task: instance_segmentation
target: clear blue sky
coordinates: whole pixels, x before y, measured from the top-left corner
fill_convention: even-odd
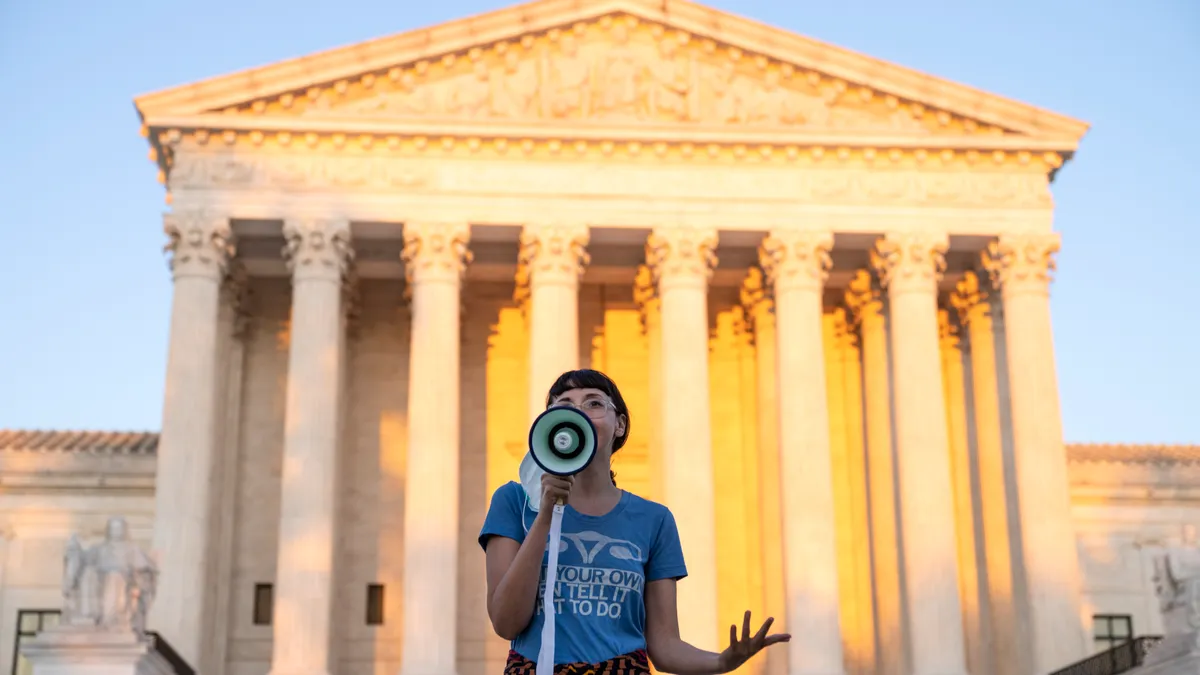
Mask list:
[[[0,342],[0,428],[158,429],[171,289],[162,249],[161,214],[165,206],[131,100],[137,94],[502,7],[506,0],[446,0],[435,2],[340,0],[336,2],[143,0],[98,3],[81,0],[0,0]],[[1066,440],[1070,441],[1200,443],[1200,308],[1200,218],[1195,199],[1200,196],[1200,4],[1192,0],[913,0],[834,3],[793,0],[713,0],[710,5],[916,69],[1084,119],[1094,126],[1056,183],[1057,226],[1065,239],[1052,296]]]

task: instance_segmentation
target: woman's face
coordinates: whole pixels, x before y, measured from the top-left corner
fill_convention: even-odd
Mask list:
[[[627,419],[622,415],[618,416],[612,400],[601,390],[590,388],[580,388],[567,391],[552,401],[552,405],[571,405],[588,415],[596,430],[597,437],[598,454],[611,455],[611,450],[614,439],[626,433]]]

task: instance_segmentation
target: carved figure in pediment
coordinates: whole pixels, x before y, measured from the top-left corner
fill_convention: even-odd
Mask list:
[[[137,544],[130,540],[125,518],[115,517],[108,520],[104,541],[86,549],[76,534],[69,540],[64,557],[63,602],[63,623],[67,625],[96,627],[105,630],[144,632],[145,620],[156,591],[158,571],[156,563]]]
[[[510,50],[504,55],[504,71],[497,90],[494,107],[498,115],[515,118],[526,117],[536,114],[535,106],[539,90],[539,81],[532,63],[521,59],[518,52]]]
[[[798,108],[794,103],[795,95],[780,84],[780,74],[776,71],[768,71],[760,85],[749,92],[745,107],[745,121],[751,124],[765,124],[770,125],[793,124],[800,120]]]
[[[828,89],[809,96],[797,95],[792,102],[798,123],[811,127],[827,127],[835,125],[834,116],[834,103],[840,95],[835,89]]]
[[[450,91],[446,105],[447,113],[468,117],[488,117],[493,115],[495,111],[493,104],[493,83],[487,62],[480,60],[475,63],[472,70],[472,75],[457,82],[455,87]]]
[[[430,88],[418,86],[416,75],[410,71],[402,74],[397,83],[396,91],[370,98],[351,107],[352,112],[364,114],[379,114],[405,116],[426,114],[435,111]]]
[[[901,106],[889,113],[886,122],[893,130],[908,131],[927,131],[922,121],[914,116],[911,110],[905,107]]]
[[[711,81],[712,97],[712,114],[714,121],[722,123],[745,123],[749,117],[749,107],[753,94],[753,84],[736,70],[736,65],[732,62],[725,62]]]
[[[675,120],[684,121],[694,119],[693,100],[696,92],[695,79],[696,68],[693,61],[679,54],[678,43],[671,39],[664,39],[659,44],[660,59],[649,68],[649,76],[653,85],[651,92],[651,106],[656,115],[665,115]]]
[[[566,118],[579,116],[587,117],[590,107],[590,89],[592,81],[591,65],[580,55],[578,42],[572,34],[565,34],[559,42],[559,54],[555,56],[546,55],[543,61],[546,86],[543,91],[546,116],[558,118]]]
[[[598,91],[594,107],[595,112],[602,116],[643,119],[648,111],[648,80],[644,73],[643,61],[630,43],[629,31],[625,23],[616,23],[611,32],[613,42],[597,59]]]

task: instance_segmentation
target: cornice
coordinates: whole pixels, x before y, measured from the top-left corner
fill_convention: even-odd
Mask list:
[[[1069,460],[1074,463],[1105,464],[1179,465],[1200,465],[1200,445],[1172,444],[1115,444],[1093,443],[1091,444],[1069,444],[1067,448]]]
[[[364,119],[360,117],[324,118],[200,114],[153,117],[146,120],[155,131],[153,140],[168,147],[185,138],[223,140],[227,145],[244,136],[247,140],[286,137],[288,145],[312,144],[308,137],[325,140],[340,136],[353,139],[368,137],[375,141],[396,137],[402,139],[452,139],[466,141],[473,139],[572,143],[576,141],[681,145],[736,145],[836,149],[841,147],[938,151],[945,150],[986,152],[997,151],[1058,154],[1059,167],[1064,156],[1075,149],[1069,138],[992,134],[958,135],[891,134],[856,131],[803,130],[784,126],[751,128],[643,123],[633,126],[613,126],[586,121],[525,123],[500,121],[474,122],[451,118],[423,120]]]

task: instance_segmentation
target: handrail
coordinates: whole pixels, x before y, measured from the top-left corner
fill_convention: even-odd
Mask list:
[[[1055,671],[1049,675],[1117,675],[1142,665],[1149,650],[1162,641],[1162,636],[1142,636],[1125,642],[1117,646]]]
[[[160,634],[147,630],[145,634],[150,640],[152,650],[158,653],[171,665],[176,675],[196,675],[194,670],[173,648]]]

